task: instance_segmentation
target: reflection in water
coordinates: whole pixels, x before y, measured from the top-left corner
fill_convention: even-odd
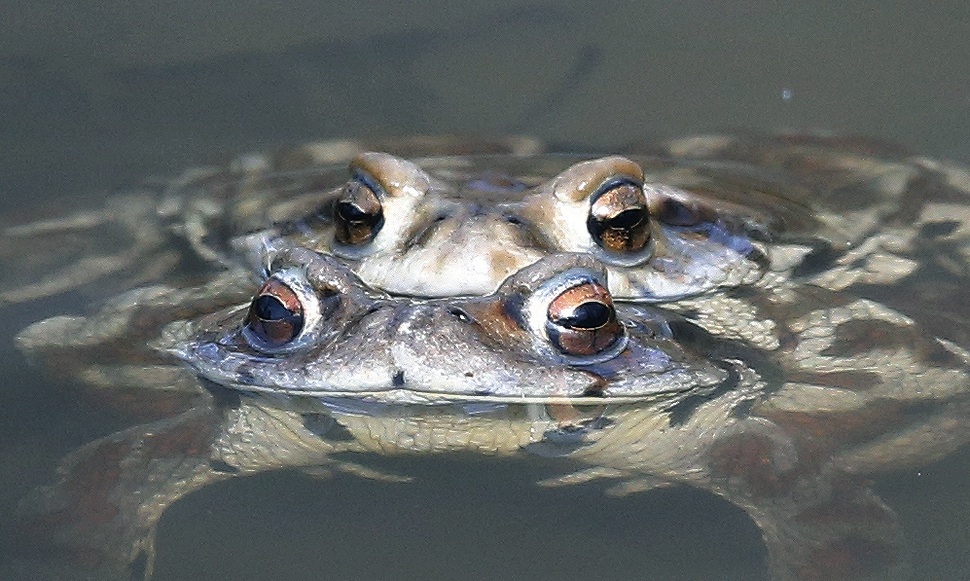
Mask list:
[[[353,452],[389,454],[432,454],[470,450],[491,455],[537,455],[563,458],[570,467],[579,462],[588,467],[541,483],[550,487],[602,478],[614,480],[616,492],[633,492],[673,484],[689,484],[717,494],[745,510],[760,528],[768,547],[771,571],[775,579],[902,579],[907,568],[905,544],[894,514],[872,491],[859,471],[880,468],[873,463],[896,460],[878,456],[890,443],[874,446],[834,445],[832,436],[853,429],[802,414],[776,414],[774,419],[754,415],[736,423],[724,418],[734,397],[725,395],[705,403],[685,422],[671,425],[668,403],[582,407],[543,405],[462,405],[412,406],[367,404],[354,400],[266,399],[217,390],[215,397],[174,417],[130,428],[84,447],[65,459],[61,481],[26,498],[19,515],[20,526],[33,542],[52,547],[104,575],[128,579],[153,565],[155,524],[173,501],[202,487],[225,479],[285,468],[333,469],[381,480],[400,480],[402,475],[382,473],[355,462]],[[938,425],[951,424],[966,408],[962,401],[928,422]]]
[[[707,236],[744,233],[758,249],[763,278],[657,306],[610,301],[596,274],[546,294],[552,303],[527,312],[546,283],[548,263],[591,272],[588,258],[560,255],[521,271],[492,296],[430,300],[376,296],[338,264],[339,276],[318,276],[322,298],[340,305],[326,312],[334,326],[290,349],[267,354],[234,333],[244,318],[205,317],[246,301],[257,287],[244,267],[229,266],[233,235],[251,228],[240,216],[265,227],[273,214],[252,201],[268,200],[247,168],[230,183],[246,187],[217,189],[222,207],[189,203],[156,229],[149,256],[163,248],[173,256],[156,270],[126,269],[127,278],[91,268],[88,278],[70,276],[97,249],[117,249],[113,238],[96,239],[102,228],[133,224],[112,213],[8,231],[10,237],[68,233],[90,244],[39,259],[41,275],[54,271],[53,285],[18,278],[27,295],[45,296],[107,277],[124,289],[149,281],[167,284],[137,288],[105,302],[99,312],[86,317],[54,317],[30,327],[19,336],[20,346],[62,372],[75,375],[123,409],[136,406],[152,420],[83,446],[64,460],[58,482],[35,491],[20,503],[16,528],[26,554],[57,552],[70,572],[56,570],[54,559],[24,564],[78,578],[144,578],[153,569],[156,522],[174,501],[213,482],[279,469],[336,470],[383,481],[408,477],[370,467],[364,458],[380,455],[475,453],[561,463],[561,474],[541,481],[546,487],[606,479],[620,495],[682,483],[718,495],[742,509],[760,529],[768,551],[768,568],[775,579],[902,579],[908,574],[908,552],[895,514],[871,490],[868,476],[941,458],[970,440],[967,330],[962,318],[967,262],[966,174],[963,170],[880,148],[879,144],[801,136],[688,139],[638,148],[664,157],[664,172],[693,193],[720,201],[704,211],[674,206],[657,218],[672,228],[689,216],[704,216]],[[317,384],[313,398],[258,395],[223,387],[266,388],[275,368],[293,374],[320,362],[334,382],[353,381],[359,369],[343,351],[350,349],[387,373],[386,390],[415,394],[413,382],[423,369],[449,386],[467,385],[456,344],[469,360],[505,362],[526,370],[520,377],[584,377],[597,387],[570,399],[547,383],[511,383],[515,391],[427,393],[420,405],[373,395],[335,395]],[[580,334],[601,329],[624,333],[625,343],[612,338],[590,361],[552,357],[534,321],[536,311]],[[685,389],[665,390],[647,380],[670,370],[656,360],[704,368]],[[449,340],[397,332],[416,313],[439,316]],[[285,251],[288,269],[327,273],[335,262],[299,248]],[[409,352],[421,365],[397,374],[394,370],[399,353]],[[308,190],[296,187],[281,206],[299,216],[307,209],[292,201]],[[201,381],[173,361],[173,351],[207,378]],[[224,366],[235,349],[247,353],[246,365]],[[600,348],[597,340],[568,342],[582,353]],[[288,185],[292,175],[270,176],[268,183]],[[613,394],[620,386],[634,391],[626,402]],[[583,296],[580,307],[559,300]],[[266,305],[261,325],[275,318]]]

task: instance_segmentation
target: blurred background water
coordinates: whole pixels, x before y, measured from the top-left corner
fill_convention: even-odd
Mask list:
[[[4,3],[0,27],[0,191],[6,211],[57,204],[60,199],[103,196],[152,175],[171,175],[213,152],[241,151],[308,139],[413,133],[532,134],[552,141],[600,149],[640,138],[738,128],[807,129],[883,137],[936,157],[970,162],[970,5],[962,1],[803,2],[766,0],[654,2],[392,1],[133,1],[15,0]],[[764,553],[757,531],[740,511],[703,493],[677,489],[617,500],[591,488],[544,491],[531,486],[538,475],[525,462],[418,462],[418,485],[381,485],[342,476],[326,483],[287,473],[223,483],[178,503],[161,523],[158,579],[400,579],[557,578],[747,579],[764,577]],[[48,300],[28,308],[4,308],[2,393],[0,502],[4,513],[27,489],[50,480],[56,459],[69,449],[118,427],[115,417],[65,396],[67,386],[46,379],[19,359],[9,338],[25,324],[78,306]],[[877,483],[882,496],[899,510],[913,542],[918,576],[927,579],[962,579],[968,567],[968,454],[950,460]]]

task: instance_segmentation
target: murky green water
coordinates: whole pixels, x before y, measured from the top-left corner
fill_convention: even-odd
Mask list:
[[[0,26],[0,192],[9,213],[56,213],[60,199],[93,198],[153,174],[169,175],[214,151],[241,151],[278,143],[324,137],[447,132],[487,134],[530,133],[557,142],[606,147],[649,135],[678,134],[737,127],[826,129],[838,133],[861,133],[894,140],[936,157],[970,161],[970,12],[964,3],[871,2],[855,4],[783,2],[580,3],[462,3],[429,1],[404,8],[396,3],[237,2],[78,6],[60,1],[14,4]],[[275,473],[220,483],[176,503],[160,522],[156,579],[435,579],[546,578],[757,579],[766,577],[765,554],[757,528],[734,506],[701,491],[669,489],[616,499],[595,485],[544,490],[532,484],[548,474],[541,462],[460,457],[394,460],[389,465],[417,476],[416,483],[379,483],[342,475],[323,481],[296,473]],[[10,339],[15,331],[46,316],[80,310],[87,298],[72,296],[3,310],[2,377],[0,508],[4,515],[32,487],[52,481],[56,461],[70,449],[122,427],[116,416],[81,400],[71,383],[52,379],[20,359]],[[970,561],[968,524],[970,455],[964,450],[939,463],[878,480],[876,490],[897,511],[911,543],[917,579],[963,579]],[[12,539],[5,526],[2,549]]]

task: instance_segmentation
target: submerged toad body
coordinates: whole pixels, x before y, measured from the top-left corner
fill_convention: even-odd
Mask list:
[[[683,483],[713,492],[745,510],[763,531],[773,579],[906,579],[906,549],[894,514],[871,492],[866,475],[939,457],[970,440],[970,355],[953,343],[926,334],[914,320],[872,300],[816,287],[798,287],[784,281],[734,294],[700,297],[660,306],[615,303],[608,290],[608,273],[590,256],[571,254],[548,257],[510,277],[495,293],[484,297],[419,300],[375,294],[335,259],[301,248],[275,250],[250,303],[202,314],[206,293],[157,292],[155,306],[128,302],[129,319],[165,326],[155,347],[184,359],[210,385],[185,412],[110,436],[81,449],[65,462],[59,483],[38,490],[22,504],[19,516],[34,540],[85,557],[104,575],[128,578],[151,575],[155,525],[167,505],[205,484],[279,468],[336,469],[380,479],[402,479],[357,465],[348,453],[429,454],[455,451],[560,457],[589,468],[545,481],[548,486],[616,478],[619,493]],[[202,316],[171,323],[151,316],[153,307],[173,299]],[[62,331],[117,318],[117,304],[81,324],[49,322]],[[96,489],[88,488],[94,473],[100,475]],[[45,323],[26,332],[43,335]]]
[[[742,507],[763,530],[775,579],[903,579],[907,555],[894,514],[869,490],[866,475],[940,457],[970,439],[965,285],[970,244],[966,171],[923,159],[877,158],[871,153],[822,141],[709,139],[669,143],[659,157],[433,158],[416,164],[380,153],[357,157],[350,180],[315,184],[316,170],[290,175],[270,172],[205,219],[189,212],[168,233],[177,268],[160,268],[153,282],[109,299],[95,315],[55,317],[28,327],[18,338],[21,348],[119,400],[138,390],[159,410],[172,410],[174,393],[185,412],[99,440],[74,454],[63,467],[61,480],[25,501],[20,514],[41,541],[128,576],[151,570],[154,526],[166,506],[198,487],[231,477],[287,467],[343,469],[376,476],[338,453],[433,453],[468,450],[491,454],[563,456],[590,468],[546,482],[559,485],[603,477],[619,479],[622,492],[681,483],[713,492]],[[525,258],[507,278],[477,291],[431,285],[468,297],[415,298],[436,293],[420,287],[425,270],[454,280],[461,264],[483,263],[472,282],[498,277],[491,241]],[[394,276],[373,288],[362,280],[380,260]],[[56,276],[17,297],[45,295],[58,288]],[[241,228],[225,209],[257,218]],[[564,247],[532,253],[562,233]],[[238,264],[230,258],[233,248],[249,256]],[[629,273],[649,272],[657,286]]]

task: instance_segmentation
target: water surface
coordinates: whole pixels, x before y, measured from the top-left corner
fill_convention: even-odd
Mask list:
[[[781,2],[582,3],[507,2],[480,4],[428,1],[403,8],[394,3],[218,2],[204,6],[182,2],[90,5],[53,1],[12,3],[0,39],[0,190],[8,215],[57,213],[63,200],[92,200],[151,175],[169,175],[215,151],[242,151],[282,142],[340,136],[451,132],[489,134],[522,133],[598,149],[655,134],[681,134],[734,127],[818,129],[883,137],[938,157],[970,161],[970,15],[965,3],[864,2],[856,4]],[[534,462],[459,457],[400,461],[419,478],[412,484],[374,483],[342,475],[326,482],[287,472],[227,481],[176,503],[160,524],[157,579],[482,578],[563,578],[748,579],[765,577],[764,552],[757,530],[736,507],[702,492],[677,488],[615,499],[596,484],[548,491],[531,485],[545,474]],[[12,346],[12,333],[34,320],[81,309],[89,297],[72,296],[4,309],[2,419],[0,498],[4,515],[31,487],[50,482],[57,459],[75,447],[120,428],[123,420],[80,397],[78,388],[26,364]],[[899,513],[911,541],[917,579],[961,579],[970,564],[967,483],[970,458],[965,450],[941,462],[880,479],[875,488]]]

